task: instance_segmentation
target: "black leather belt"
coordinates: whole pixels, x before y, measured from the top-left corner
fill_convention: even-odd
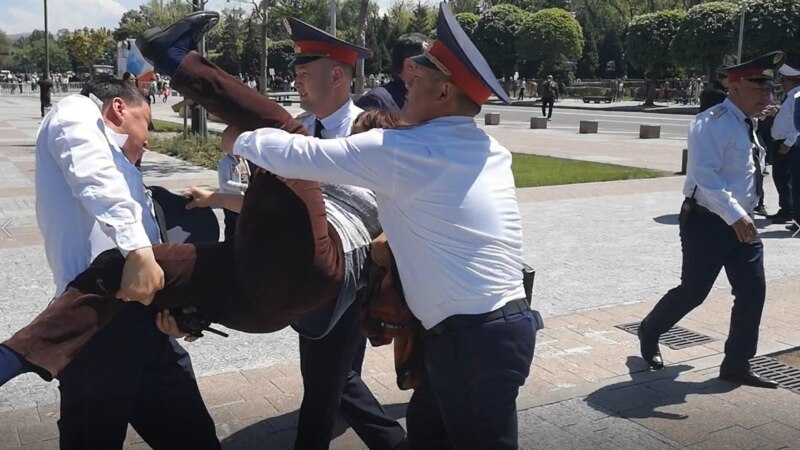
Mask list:
[[[525,299],[520,299],[509,302],[499,309],[486,313],[474,315],[456,315],[448,317],[430,329],[425,334],[437,336],[456,330],[470,327],[479,324],[495,320],[505,316],[510,316],[523,313],[526,311],[530,311],[530,307]]]

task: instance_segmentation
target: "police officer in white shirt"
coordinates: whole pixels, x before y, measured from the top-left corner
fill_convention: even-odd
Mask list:
[[[725,357],[720,368],[720,378],[738,384],[775,389],[777,384],[752,372],[748,360],[756,355],[759,326],[765,299],[766,286],[763,263],[763,246],[753,221],[753,213],[763,192],[761,159],[763,151],[755,139],[752,117],[758,115],[768,103],[774,82],[774,73],[784,60],[783,52],[774,52],[748,62],[724,69],[728,73],[729,95],[723,103],[697,116],[690,128],[688,137],[689,157],[684,193],[686,197],[681,210],[680,225],[683,260],[681,284],[667,293],[642,322],[639,329],[641,355],[654,370],[662,369],[664,363],[658,347],[659,337],[705,300],[723,266],[735,297],[731,318],[730,332],[725,347]]]
[[[159,228],[140,172],[134,164],[144,154],[151,114],[147,99],[130,83],[111,79],[88,87],[84,95],[73,95],[59,102],[43,121],[38,134],[36,152],[36,198],[37,220],[44,239],[45,252],[54,275],[57,295],[101,253],[113,247],[127,253],[122,288],[117,294],[118,299],[151,298],[163,285],[163,273],[153,257],[151,244],[160,242]],[[158,449],[191,448],[219,448],[213,423],[200,397],[189,358],[180,346],[156,328],[156,313],[133,301],[59,374],[61,396],[60,449],[113,449],[122,447],[129,422],[149,445]]]
[[[385,412],[360,376],[367,342],[360,328],[360,302],[354,302],[343,314],[334,327],[321,337],[308,333],[303,324],[317,322],[313,316],[293,325],[299,333],[301,371],[303,378],[304,394],[299,413],[295,448],[299,450],[328,449],[337,416],[341,415],[368,446],[373,450],[402,448],[405,444],[405,432],[400,424]],[[286,21],[296,48],[293,64],[296,77],[295,85],[300,97],[300,105],[306,112],[297,117],[309,134],[322,139],[329,139],[350,136],[355,119],[363,110],[354,104],[350,96],[356,61],[371,56],[372,51],[352,45],[295,18],[289,17]],[[328,188],[323,184],[323,194],[328,196]]]
[[[518,447],[515,399],[528,374],[532,360],[536,330],[541,327],[541,318],[525,303],[522,279],[522,223],[516,199],[510,152],[476,126],[474,117],[493,93],[508,104],[508,98],[485,61],[458,24],[448,6],[442,2],[437,23],[437,39],[424,54],[414,58],[416,64],[403,111],[403,119],[418,126],[396,130],[374,130],[347,138],[320,140],[268,128],[241,134],[235,129],[226,130],[227,136],[240,134],[232,147],[234,152],[279,175],[367,187],[376,192],[381,223],[394,252],[407,303],[427,331],[423,346],[427,383],[413,394],[407,413],[408,437],[412,448],[509,449]]]
[[[795,151],[800,145],[800,134],[794,125],[795,96],[800,94],[800,55],[789,53],[785,62],[779,69],[780,77],[780,84],[785,96],[778,113],[775,117],[771,132],[779,147],[773,159],[772,177],[778,193],[780,210],[775,214],[766,217],[774,223],[784,223],[789,222],[794,218],[793,195],[796,195],[793,186],[797,185],[800,181],[793,183],[792,174],[792,162],[794,157],[800,154],[800,150]]]

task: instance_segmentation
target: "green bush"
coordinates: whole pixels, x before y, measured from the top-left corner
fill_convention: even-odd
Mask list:
[[[159,153],[178,158],[199,166],[213,170],[217,169],[218,162],[221,156],[221,137],[214,135],[209,135],[207,143],[201,143],[196,137],[192,136],[185,138],[181,135],[176,135],[169,133],[164,133],[162,136],[154,132],[148,142],[148,149]]]

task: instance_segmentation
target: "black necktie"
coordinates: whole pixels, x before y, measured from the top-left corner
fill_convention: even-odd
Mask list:
[[[319,119],[315,119],[315,126],[314,137],[317,138],[323,138],[322,133],[324,129],[324,127],[322,123]]]
[[[760,149],[755,138],[753,121],[749,118],[745,118],[745,122],[747,125],[749,138],[752,144],[752,154],[754,165],[756,171],[755,175],[756,179],[756,191],[759,198],[763,198],[764,193],[763,184],[763,173],[760,160]]]

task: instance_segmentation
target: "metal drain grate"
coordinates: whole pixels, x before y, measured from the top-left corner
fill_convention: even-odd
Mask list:
[[[777,382],[780,387],[791,391],[800,394],[800,369],[783,364],[773,357],[769,356],[760,356],[750,360],[751,368],[754,372],[770,380]]]
[[[694,346],[701,345],[715,341],[711,337],[677,326],[675,326],[661,336],[659,340],[661,344],[665,345],[674,350],[678,350]],[[640,326],[639,322],[624,324],[615,326],[622,330],[636,335]]]

